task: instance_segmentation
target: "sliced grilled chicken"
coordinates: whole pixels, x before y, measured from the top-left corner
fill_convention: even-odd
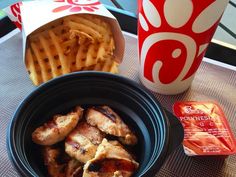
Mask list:
[[[82,177],[83,171],[83,164],[79,162],[79,161],[75,159],[71,159],[68,163],[66,170],[66,177]]]
[[[108,142],[107,139],[104,138],[101,144],[98,146],[97,151],[95,157],[87,162],[84,166],[84,170],[83,177],[130,177],[137,169],[139,165],[135,160],[133,160],[131,155],[123,148],[121,144],[116,141],[112,141]]]
[[[76,107],[76,109],[72,112],[71,112],[66,115],[57,115],[53,117],[53,119],[41,126],[36,129],[32,134],[32,140],[36,143],[42,145],[52,145],[65,139],[65,138],[76,126],[78,122],[82,117],[83,113],[83,109],[80,107]]]
[[[72,157],[78,160],[83,163],[85,163],[89,160],[93,158],[95,154],[97,149],[97,145],[101,143],[105,135],[98,129],[97,128],[90,125],[85,122],[80,122],[77,127],[70,133],[66,139],[65,144],[65,151]]]
[[[105,134],[103,133],[97,128],[93,126],[92,126],[86,122],[82,122],[80,123],[79,123],[77,127],[78,133],[79,133],[84,136],[88,138],[93,144],[98,145],[100,144],[105,136]]]
[[[66,177],[65,173],[66,171],[67,163],[69,162],[70,158],[62,149],[63,148],[50,146],[45,146],[43,150],[43,152],[44,162],[46,166],[48,171],[48,175],[51,177]]]
[[[107,106],[99,106],[97,107],[93,107],[88,109],[86,116],[86,119],[89,124],[93,126],[95,126],[102,131],[108,134],[113,135],[119,137],[122,143],[125,144],[129,145],[133,145],[137,144],[137,138],[135,135],[129,128],[122,120],[119,115],[115,113],[112,109]]]

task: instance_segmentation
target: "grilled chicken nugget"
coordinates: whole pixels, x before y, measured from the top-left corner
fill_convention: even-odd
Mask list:
[[[82,162],[81,164],[78,160],[74,159],[71,159],[68,163],[66,170],[66,177],[82,177],[83,171],[83,167]]]
[[[58,147],[50,146],[45,146],[43,150],[43,152],[44,162],[46,166],[48,171],[48,175],[51,177],[66,177],[65,172],[67,165],[68,161],[69,163],[70,158],[63,150],[63,149],[57,146]]]
[[[53,117],[53,119],[36,129],[32,134],[32,140],[36,143],[42,145],[52,145],[63,140],[76,126],[79,120],[82,118],[83,110],[81,107],[76,107],[75,111],[71,112],[66,115],[57,115]]]
[[[85,163],[89,160],[93,158],[95,154],[97,149],[97,145],[101,143],[103,138],[104,138],[104,134],[98,129],[97,128],[90,125],[85,122],[82,122],[78,124],[78,125],[69,135],[66,139],[65,144],[65,151],[72,157],[78,160],[83,163]]]
[[[93,107],[88,109],[86,116],[86,119],[89,124],[93,126],[95,126],[102,131],[108,134],[113,135],[119,137],[122,143],[125,144],[129,145],[133,145],[137,144],[137,137],[122,120],[119,115],[115,113],[112,109],[107,106],[96,106],[98,107]]]
[[[113,176],[120,177],[129,177],[135,172],[139,165],[132,157],[123,147],[119,142],[115,141],[111,141],[109,142],[105,139],[103,139],[102,143],[98,146],[97,151],[95,157],[87,162],[84,166],[84,170],[83,177],[115,177]]]

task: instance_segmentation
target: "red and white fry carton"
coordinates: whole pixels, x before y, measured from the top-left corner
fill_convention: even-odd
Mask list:
[[[22,28],[22,23],[20,10],[20,6],[22,3],[20,2],[18,3],[16,3],[3,9],[3,11],[7,14],[10,19],[16,26],[18,28],[21,30]]]
[[[213,102],[208,101],[204,102],[203,101],[199,102],[195,101],[184,101],[180,102],[176,102],[173,107],[174,114],[178,117],[182,124],[184,128],[184,139],[183,144],[185,153],[190,156],[198,156],[221,155],[228,156],[226,155],[236,154],[236,140],[224,114],[222,110],[218,104]]]
[[[124,37],[118,22],[114,16],[97,0],[34,0],[32,1],[27,1],[10,6],[8,11],[4,10],[6,11],[9,17],[16,17],[14,18],[10,18],[14,21],[18,21],[22,22],[23,47],[24,54],[23,58],[25,59],[25,53],[27,38],[30,34],[39,28],[47,24],[48,23],[63,17],[75,14],[91,14],[100,16],[104,17],[106,21],[110,24],[115,42],[115,46],[114,55],[118,63],[121,63],[123,58],[124,53],[125,45]],[[20,10],[18,9],[20,6]]]
[[[122,61],[123,57],[125,44],[123,35],[120,27],[118,22],[114,16],[97,0],[40,0],[30,1],[22,2],[21,9],[21,15],[23,26],[22,30],[23,34],[23,51],[25,51],[27,37],[34,31],[42,26],[59,18],[74,14],[92,14],[102,16],[107,18],[107,22],[111,25],[114,36],[115,44],[116,47],[114,53],[115,57],[119,63]]]

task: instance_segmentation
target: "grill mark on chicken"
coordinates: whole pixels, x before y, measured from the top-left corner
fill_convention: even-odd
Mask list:
[[[78,142],[72,141],[69,137],[66,142],[74,148],[79,150],[80,148],[80,144]]]
[[[86,122],[80,122],[77,126],[67,137],[65,143],[65,151],[72,157],[83,163],[85,163],[92,158],[93,158],[96,152],[97,147],[102,141],[105,136],[105,134],[103,133],[97,128],[90,125]]]
[[[65,154],[61,148],[62,147],[52,146],[46,146],[43,151],[44,163],[47,167],[48,172],[50,177],[64,177],[64,176],[66,169],[67,163],[69,162],[70,158],[70,157]]]
[[[82,177],[83,173],[83,164],[78,161],[75,159],[71,159],[68,163],[65,176],[68,177]]]
[[[85,154],[87,151],[82,147],[81,146],[79,142],[74,142],[76,141],[71,140],[71,138],[67,138],[66,144],[67,143],[73,147],[74,148],[78,150],[83,154]]]
[[[32,134],[32,140],[36,143],[42,145],[52,145],[61,141],[65,139],[65,138],[76,126],[78,122],[82,117],[83,113],[83,109],[81,107],[77,106],[74,111],[71,112],[65,115],[57,115],[53,116],[53,118],[36,129],[34,131]]]
[[[96,127],[107,134],[113,135],[120,138],[118,139],[124,144],[129,145],[133,145],[137,144],[137,138],[135,134],[124,122],[118,114],[113,111],[110,107],[106,106],[99,106],[97,107],[92,107],[87,110],[86,115],[86,119],[89,124]]]
[[[80,122],[76,128],[75,128],[78,132],[79,133],[87,138],[95,145],[99,145],[102,141],[102,140],[105,136],[105,134],[103,133],[97,128],[93,126],[92,126],[86,122],[81,122],[81,124]]]
[[[110,119],[111,121],[116,122],[116,117],[109,109],[105,107],[97,106],[98,107],[93,107],[93,109],[101,113]]]
[[[56,121],[52,120],[44,124],[45,128],[51,128],[49,129],[54,128],[58,129],[58,127],[55,122]]]
[[[125,160],[119,159],[100,159],[102,160],[98,160],[89,165],[88,170],[88,171],[95,172],[104,173],[108,173],[118,171],[128,171],[132,172],[136,170],[136,166],[132,163]]]
[[[132,157],[124,148],[118,141],[109,141],[109,142],[104,138],[101,144],[98,146],[97,151],[94,158],[88,161],[87,162],[84,166],[84,171],[83,176],[89,177],[96,176],[121,176],[120,174],[125,177],[131,177],[132,175],[137,169],[139,165]]]
[[[80,148],[80,152],[83,154],[85,154],[87,152],[86,149],[82,148]]]

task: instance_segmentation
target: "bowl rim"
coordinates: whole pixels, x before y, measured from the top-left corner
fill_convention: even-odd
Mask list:
[[[25,106],[29,101],[40,93],[44,90],[65,80],[76,77],[83,77],[87,76],[96,78],[97,77],[104,77],[121,82],[132,87],[141,91],[154,103],[156,104],[157,108],[159,108],[160,115],[163,120],[165,128],[164,141],[160,154],[153,159],[151,164],[148,165],[148,168],[145,168],[145,171],[142,171],[140,176],[148,176],[147,173],[150,173],[150,169],[151,171],[155,170],[155,166],[160,162],[156,159],[163,161],[166,159],[168,150],[168,145],[170,141],[170,123],[166,116],[163,108],[159,102],[149,90],[142,85],[135,81],[127,77],[110,73],[98,71],[80,71],[76,72],[70,73],[60,76],[40,85],[33,90],[20,102],[15,111],[8,125],[6,139],[8,156],[13,164],[21,175],[27,176],[31,175],[32,176],[36,176],[29,169],[22,161],[19,156],[18,152],[16,152],[16,147],[15,140],[14,136],[15,132],[16,121]]]

